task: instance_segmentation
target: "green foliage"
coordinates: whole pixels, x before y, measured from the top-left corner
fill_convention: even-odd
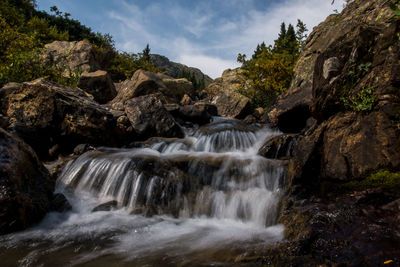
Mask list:
[[[396,0],[395,2],[390,1],[389,4],[389,5],[391,9],[393,14],[389,21],[390,22],[396,21],[400,19],[400,0]]]
[[[372,188],[381,187],[385,189],[392,189],[396,188],[400,189],[400,172],[392,172],[388,170],[381,170],[377,172],[370,175],[365,179],[361,181],[353,181],[345,184],[345,188],[346,187],[350,189],[365,189]]]
[[[136,70],[140,69],[151,72],[160,72],[160,70],[155,67],[150,61],[150,49],[148,44],[143,52],[138,54],[122,52],[116,52],[114,57],[108,70],[111,75],[113,80],[118,81],[128,79],[130,79]]]
[[[298,20],[297,27],[297,32],[290,23],[286,30],[285,22],[281,24],[281,28],[278,37],[275,41],[273,46],[266,46],[264,42],[258,45],[251,58],[248,61],[245,54],[239,54],[237,60],[238,62],[242,63],[242,73],[244,80],[241,89],[238,91],[249,98],[251,103],[255,107],[261,107],[268,108],[274,104],[278,95],[283,93],[289,88],[293,73],[294,66],[302,50],[304,49],[307,29],[305,25],[302,21]]]
[[[343,96],[342,95],[341,100],[345,106],[347,108],[353,111],[360,112],[368,112],[372,110],[375,103],[375,97],[373,94],[375,88],[374,86],[366,88],[362,88],[358,94],[352,97],[347,97]]]

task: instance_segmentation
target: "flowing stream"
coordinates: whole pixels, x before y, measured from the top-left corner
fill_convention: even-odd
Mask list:
[[[256,154],[265,140],[279,133],[259,125],[247,125],[235,120],[215,118],[213,122],[196,130],[188,130],[185,139],[152,138],[144,142],[136,143],[134,148],[124,149],[101,148],[85,153],[65,166],[57,181],[56,191],[64,194],[73,206],[72,211],[61,213],[51,211],[39,225],[25,231],[0,237],[0,266],[207,266],[211,265],[220,266],[232,265],[240,259],[263,249],[268,245],[282,239],[283,226],[276,224],[279,200],[284,180],[285,166],[281,161],[267,159]]]

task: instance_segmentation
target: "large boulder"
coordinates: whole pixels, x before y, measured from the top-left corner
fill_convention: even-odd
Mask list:
[[[155,136],[162,137],[183,137],[184,134],[181,128],[164,107],[162,102],[160,99],[160,94],[151,94],[133,98],[125,102],[125,111],[133,129],[139,138],[144,139]]]
[[[96,59],[96,55],[93,47],[88,41],[82,40],[84,41],[55,41],[51,43],[45,45],[42,55],[45,64],[53,65],[63,70],[65,76],[69,77],[78,73],[85,72],[92,72],[100,69],[100,66]]]
[[[242,85],[241,68],[237,68],[232,70],[230,69],[225,70],[220,78],[215,79],[208,87],[202,90],[207,94],[208,98],[213,105],[217,106],[219,116],[224,116],[226,117],[243,119],[247,115],[251,113],[250,103],[249,99],[238,92],[239,89]]]
[[[157,74],[148,72],[141,70],[137,70],[133,75],[131,79],[127,81],[122,82],[119,86],[118,95],[110,103],[124,103],[128,100],[137,97],[141,96],[160,92],[160,90],[167,90],[167,88],[160,77]]]
[[[220,116],[242,119],[247,115],[251,113],[251,109],[249,100],[250,99],[234,91],[224,90],[216,94],[212,99],[211,103],[217,107],[219,117]]]
[[[108,111],[90,98],[91,96],[81,90],[62,86],[44,79],[38,79],[31,82],[19,83],[9,83],[0,89],[1,108],[1,112],[9,118],[9,129],[15,132],[23,139],[35,149],[39,156],[47,156],[49,148],[55,145],[59,145],[60,152],[64,150],[70,152],[77,144],[86,143],[94,145],[115,145],[116,139],[114,132],[116,123],[113,115]]]
[[[176,79],[170,78],[165,78],[167,79],[162,79],[163,82],[167,88],[167,90],[163,90],[163,94],[167,96],[168,97],[173,98],[176,102],[180,102],[185,95],[192,97],[194,96],[195,92],[192,82],[189,81],[185,78]]]
[[[0,234],[4,234],[24,229],[39,221],[49,210],[51,205],[52,195],[55,183],[50,178],[48,171],[39,161],[34,151],[26,144],[23,141],[0,128],[0,230]]]
[[[85,72],[79,77],[78,87],[84,90],[93,96],[95,101],[101,104],[106,103],[114,98],[117,94],[115,87],[110,75],[105,71],[100,70],[93,72]]]

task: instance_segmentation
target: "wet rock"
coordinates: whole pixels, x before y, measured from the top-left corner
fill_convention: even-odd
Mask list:
[[[194,106],[201,110],[202,112],[203,110],[205,111],[212,116],[217,116],[218,114],[218,110],[216,106],[212,104],[201,101],[199,102],[194,103]]]
[[[70,211],[72,208],[71,204],[69,202],[63,194],[59,193],[55,194],[54,194],[50,205],[50,209],[51,211],[62,212]]]
[[[92,72],[100,69],[100,66],[96,59],[95,51],[92,45],[87,41],[74,41],[70,42],[66,41],[55,41],[45,45],[44,51],[42,55],[44,59],[44,64],[53,65],[65,70],[64,75],[68,77],[73,76],[86,71],[88,72]]]
[[[139,97],[128,100],[125,105],[125,110],[131,124],[136,134],[141,138],[147,138],[155,136],[166,137],[183,137],[184,135],[183,131],[173,118],[164,107],[157,94],[152,94]]]
[[[94,96],[94,100],[101,104],[103,104],[113,99],[117,94],[114,84],[111,79],[111,76],[105,71],[98,70],[94,72],[85,72],[79,77],[78,87],[84,90],[90,94]]]
[[[88,151],[94,150],[96,149],[92,146],[88,144],[80,144],[76,146],[73,150],[74,155],[80,155]]]
[[[54,187],[54,182],[51,178],[46,168],[41,164],[32,148],[26,144],[21,140],[0,128],[0,156],[1,154],[0,169],[0,234],[4,234],[24,229],[40,221],[50,208],[50,204]]]
[[[179,111],[178,118],[184,121],[188,121],[197,124],[202,125],[210,122],[211,118],[211,115],[205,110],[207,109],[201,109],[197,106],[193,105],[187,105],[179,108]]]
[[[266,143],[259,149],[258,154],[263,156],[267,158],[284,160],[282,159],[289,159],[292,155],[292,150],[294,142],[296,135],[292,134],[286,134],[284,135],[280,135],[272,138],[266,141]]]
[[[110,211],[116,209],[118,206],[118,202],[114,200],[112,201],[111,201],[101,204],[93,209],[92,212],[105,211]]]
[[[9,129],[13,131],[33,147],[40,157],[47,157],[50,148],[57,144],[60,146],[59,151],[69,153],[75,145],[82,143],[89,143],[93,145],[114,145],[118,142],[112,132],[116,129],[114,116],[108,111],[90,98],[84,91],[62,86],[44,79],[38,79],[31,82],[6,84],[0,91],[1,101],[1,112],[9,118],[10,125]]]

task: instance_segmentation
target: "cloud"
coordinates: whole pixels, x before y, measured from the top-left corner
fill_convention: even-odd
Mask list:
[[[233,60],[225,60],[220,58],[197,54],[181,54],[178,59],[179,62],[186,65],[198,68],[202,70],[207,70],[207,74],[209,74],[212,78],[216,78],[221,76],[223,71],[230,68],[235,68],[241,66]]]
[[[280,29],[281,22],[296,24],[298,18],[305,22],[310,30],[336,9],[341,10],[343,2],[337,1],[331,6],[331,0],[288,0],[278,1],[252,0],[241,1],[237,0],[205,1],[188,1],[184,4],[169,0],[153,2],[144,1],[140,7],[137,0],[135,5],[127,0],[119,4],[119,8],[109,12],[108,17],[115,22],[115,32],[111,32],[117,42],[117,48],[125,51],[134,52],[141,51],[149,42],[152,52],[164,55],[175,61],[191,66],[199,68],[205,73],[214,78],[219,77],[224,69],[237,67],[236,58],[238,53],[252,54],[257,44],[264,41],[268,44],[272,44]]]

